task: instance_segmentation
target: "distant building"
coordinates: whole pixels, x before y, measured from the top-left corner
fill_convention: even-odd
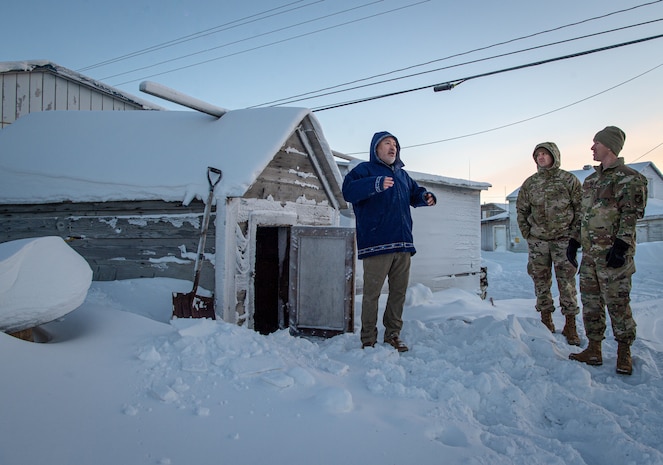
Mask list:
[[[652,161],[626,164],[645,176],[648,181],[648,199],[644,217],[637,224],[637,243],[644,242],[663,241],[663,176]],[[508,223],[509,239],[508,250],[515,252],[527,252],[527,242],[523,239],[517,223],[516,202],[520,187],[507,196],[508,206]],[[582,170],[570,171],[582,182],[595,171],[592,165],[585,165]]]
[[[165,110],[163,108],[138,98],[49,61],[40,60],[38,61],[0,62],[0,129],[10,125],[20,117],[34,112],[62,110],[88,111],[97,110],[109,111],[140,110]]]
[[[508,204],[487,203],[481,205],[481,251],[507,251],[508,227]]]
[[[488,218],[498,215],[508,211],[508,204],[504,203],[486,203],[481,205],[481,220]]]

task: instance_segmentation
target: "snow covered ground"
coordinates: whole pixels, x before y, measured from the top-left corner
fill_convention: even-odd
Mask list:
[[[124,464],[198,465],[215,464],[416,464],[636,465],[663,464],[663,276],[661,272],[663,242],[638,245],[632,298],[639,336],[633,347],[634,373],[629,377],[615,374],[616,344],[609,329],[604,346],[604,366],[590,367],[567,359],[569,353],[580,349],[568,346],[560,332],[564,320],[558,311],[553,315],[559,331],[553,335],[537,319],[531,282],[525,271],[526,254],[482,252],[489,274],[489,301],[458,289],[435,293],[413,282],[409,291],[402,336],[411,349],[402,355],[384,344],[362,351],[357,332],[328,339],[294,338],[285,330],[267,336],[217,320],[170,320],[172,292],[189,292],[190,282],[165,279],[93,282],[82,305],[59,320],[42,326],[41,336],[51,338],[50,343],[28,343],[0,332],[0,463],[9,465]],[[356,307],[359,322],[360,295]]]

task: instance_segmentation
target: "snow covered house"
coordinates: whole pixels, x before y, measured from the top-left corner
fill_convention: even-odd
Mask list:
[[[486,251],[506,250],[507,239],[508,235],[508,204],[485,203],[481,205],[481,250]]]
[[[200,285],[214,292],[216,313],[226,321],[242,324],[264,333],[290,326],[300,332],[325,335],[353,330],[354,276],[354,230],[339,227],[340,211],[347,207],[341,193],[341,176],[316,118],[305,108],[267,108],[229,111],[219,118],[195,111],[47,111],[28,114],[0,132],[0,242],[29,237],[60,235],[90,263],[96,281],[148,277],[192,279],[203,211],[210,190],[208,167],[219,169],[224,174],[214,190],[214,201]]]
[[[637,222],[637,243],[644,242],[663,241],[663,176],[653,162],[640,162],[626,164],[646,177],[648,181],[648,199],[644,217]],[[507,196],[509,215],[509,250],[515,252],[528,252],[527,243],[523,238],[517,223],[516,203],[520,188],[518,188]],[[585,165],[582,170],[569,171],[582,182],[595,171],[592,165]]]
[[[41,60],[14,62],[0,62],[0,129],[9,126],[20,117],[34,112],[49,111],[83,111],[98,110],[103,111],[134,110],[163,110],[163,108],[138,98],[49,61]]]
[[[421,283],[434,291],[457,288],[481,295],[481,263],[480,192],[490,187],[489,183],[471,181],[412,171],[408,170],[406,165],[406,170],[417,183],[435,194],[438,202],[436,206],[431,208],[412,208],[414,241],[417,251],[411,262],[410,286]],[[343,176],[360,160],[354,160],[349,163],[345,161],[337,162]],[[362,289],[361,272],[361,261],[357,263],[358,292]],[[354,218],[350,210],[345,212],[347,224],[354,226]],[[407,163],[407,154],[403,158]]]

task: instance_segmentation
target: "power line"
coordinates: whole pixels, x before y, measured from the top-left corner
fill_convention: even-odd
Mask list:
[[[431,88],[438,86],[448,85],[452,87],[468,80],[480,78],[541,65],[600,52],[644,42],[656,39],[663,37],[663,33],[658,35],[643,38],[590,50],[539,61],[526,64],[483,73],[458,79],[454,79],[442,84],[434,84],[373,96],[311,109],[313,112],[324,111],[342,107],[403,94]]]
[[[113,84],[114,86],[118,86],[170,73],[184,69],[209,63],[215,61],[275,45],[283,43],[297,39],[351,24],[384,15],[429,2],[431,0],[421,0],[416,2],[400,7],[345,22],[294,36],[284,39],[226,55],[210,59],[184,66],[172,69],[135,79],[119,83]]]
[[[535,37],[541,35],[590,22],[655,4],[659,3],[663,0],[656,0],[651,2],[624,9],[611,12],[560,26],[489,45],[458,53],[444,57],[378,74],[371,76],[350,81],[316,90],[255,105],[247,108],[252,108],[280,103],[281,104],[293,103],[299,101],[308,99],[294,100],[290,100],[312,95],[350,85],[397,73],[443,61],[471,54],[476,52],[483,51],[496,47]],[[371,85],[379,84],[388,81],[382,81]],[[311,98],[321,96],[330,94],[321,94]],[[347,90],[352,90],[358,88],[355,87]]]
[[[400,80],[459,67],[505,57],[517,54],[562,44],[610,33],[663,21],[663,18],[656,19],[631,25],[572,38],[527,48],[492,56],[464,62],[439,68],[434,69],[371,83],[317,95],[311,97],[280,102],[281,106],[301,101],[350,91],[372,86]]]
[[[648,151],[643,154],[639,157],[633,160],[632,163],[642,158],[648,154],[652,152],[662,146],[663,146],[663,142],[661,143],[660,143]]]
[[[534,116],[496,127],[480,131],[440,140],[404,146],[401,148],[413,148],[437,144],[470,137],[496,131],[502,129],[520,124],[537,119],[576,105],[589,100],[603,94],[622,86],[639,78],[663,66],[663,63],[658,65],[620,83],[589,96],[574,102]],[[635,160],[636,161],[661,146],[663,143],[658,145]],[[365,151],[357,152],[347,153],[344,155],[356,155],[368,153]]]
[[[365,4],[332,13],[284,27],[279,28],[263,33],[251,36],[247,38],[237,40],[220,45],[195,52],[190,53],[142,67],[104,77],[102,80],[110,79],[116,77],[151,68],[168,63],[180,60],[205,53],[232,45],[280,32],[310,23],[335,16],[382,2],[384,0],[375,0]]]
[[[217,26],[174,39],[114,58],[110,59],[76,70],[78,72],[82,72],[122,61],[131,58],[200,38],[241,26],[294,11],[314,4],[323,2],[325,0],[318,0],[280,12],[267,15],[267,14],[294,4],[300,3],[305,0],[298,0],[293,2],[234,20],[228,22]]]

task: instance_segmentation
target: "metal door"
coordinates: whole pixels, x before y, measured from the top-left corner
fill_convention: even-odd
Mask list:
[[[354,332],[355,270],[355,230],[351,228],[329,227],[310,227],[298,226],[291,229],[289,288],[289,304],[290,332],[295,335],[308,335],[329,337],[346,332]]]

